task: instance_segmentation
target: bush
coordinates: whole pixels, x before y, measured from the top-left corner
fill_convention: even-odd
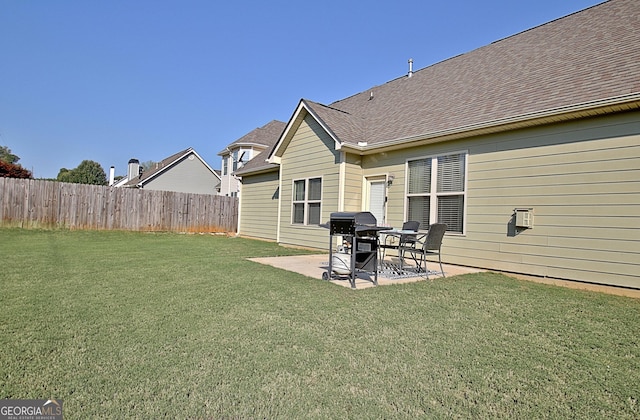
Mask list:
[[[0,177],[19,178],[33,178],[31,171],[21,167],[21,165],[7,162],[0,160]]]

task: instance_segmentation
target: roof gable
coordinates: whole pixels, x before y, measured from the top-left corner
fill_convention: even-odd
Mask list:
[[[357,122],[357,118],[344,111],[304,99],[302,99],[299,104],[278,141],[271,150],[267,160],[271,163],[279,163],[279,159],[291,140],[297,129],[304,118],[308,115],[312,117],[328,134],[335,142],[336,149],[340,149],[343,144],[340,140],[340,136],[345,137],[349,135],[356,135],[361,130]],[[337,129],[337,133],[333,130],[333,126]]]
[[[194,149],[190,147],[190,148],[184,150],[166,158],[160,162],[156,163],[155,167],[147,171],[143,172],[141,176],[132,179],[122,185],[126,187],[134,187],[132,186],[142,187],[148,182],[156,178],[169,169],[177,164],[190,155],[193,155],[202,162],[205,167],[220,181],[221,178],[219,174],[208,165]]]

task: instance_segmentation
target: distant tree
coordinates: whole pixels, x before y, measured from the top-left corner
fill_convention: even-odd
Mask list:
[[[17,162],[21,159],[16,155],[12,154],[10,149],[6,146],[0,146],[0,161],[3,161],[10,164],[17,164]]]
[[[77,168],[70,170],[65,168],[61,168],[57,176],[57,180],[63,182],[98,185],[107,185],[107,178],[104,170],[99,163],[89,160],[83,160]]]
[[[147,172],[152,169],[156,169],[155,168],[157,164],[156,162],[149,160],[150,161],[146,161],[139,164],[143,168],[143,172]]]
[[[61,168],[57,176],[56,180],[62,182],[72,182],[71,179],[72,174],[70,169],[65,168]]]
[[[107,179],[106,174],[104,170],[98,162],[88,160],[84,160],[74,171],[79,183],[91,184],[96,185],[107,185]]]
[[[21,165],[0,160],[0,177],[17,178],[32,178],[32,173],[28,170],[21,167]]]

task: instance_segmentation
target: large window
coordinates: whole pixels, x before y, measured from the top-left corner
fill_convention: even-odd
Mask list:
[[[433,223],[447,223],[449,232],[463,233],[465,208],[465,196],[466,152],[412,160],[408,162],[407,193],[407,220],[419,221],[425,227]]]
[[[320,224],[321,199],[322,195],[322,178],[307,178],[309,179],[294,180],[293,187],[293,198],[292,221],[295,224],[303,224],[305,225]]]

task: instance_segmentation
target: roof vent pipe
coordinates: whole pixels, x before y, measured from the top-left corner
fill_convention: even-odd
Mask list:
[[[408,76],[409,78],[412,77],[413,73],[413,60],[411,57],[408,61],[409,67]]]

